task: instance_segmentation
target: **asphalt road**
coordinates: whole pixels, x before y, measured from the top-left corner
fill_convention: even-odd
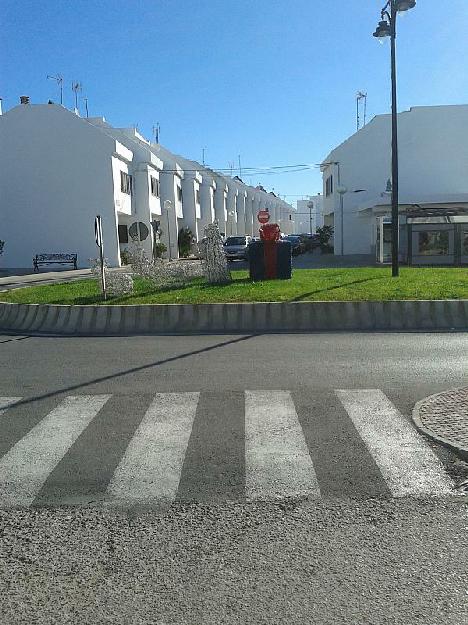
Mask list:
[[[4,401],[0,447],[0,623],[208,624],[264,623],[465,625],[468,621],[468,498],[444,490],[445,480],[457,482],[468,474],[467,465],[413,433],[409,418],[414,403],[429,394],[468,383],[468,334],[339,334],[304,335],[72,338],[0,336],[0,400]],[[161,492],[161,500],[144,500],[147,493]],[[276,447],[278,433],[270,423],[281,429],[281,448]],[[374,431],[377,412],[384,431]],[[159,435],[166,444],[153,454]],[[258,451],[259,440],[274,455]],[[156,463],[168,454],[164,467]]]

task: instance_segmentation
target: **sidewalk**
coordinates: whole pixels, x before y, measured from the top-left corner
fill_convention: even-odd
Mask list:
[[[81,279],[89,276],[92,270],[88,269],[68,270],[55,271],[49,272],[23,273],[24,270],[16,271],[14,269],[15,275],[8,275],[10,270],[4,270],[0,271],[0,291],[29,286],[36,286]]]
[[[468,462],[468,387],[450,390],[427,397],[415,405],[413,412],[413,419],[416,426],[420,431],[451,449]]]

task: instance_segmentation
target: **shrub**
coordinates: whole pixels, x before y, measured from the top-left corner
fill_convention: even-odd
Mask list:
[[[162,258],[163,254],[167,251],[167,247],[164,243],[160,242],[155,242],[153,250],[153,254],[155,258]]]
[[[129,265],[130,263],[130,253],[128,249],[129,248],[126,248],[120,252],[120,255],[121,261],[123,265]]]
[[[185,227],[180,229],[178,236],[179,253],[181,257],[188,257],[190,253],[192,244],[193,236],[193,232],[187,227]]]
[[[332,245],[330,245],[330,240],[333,236],[334,230],[332,226],[326,225],[320,228],[317,228],[317,233],[319,236],[319,243],[322,254],[332,253],[334,249]]]

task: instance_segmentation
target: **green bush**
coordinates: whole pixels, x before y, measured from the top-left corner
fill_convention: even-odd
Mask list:
[[[190,253],[192,244],[193,237],[193,233],[188,227],[180,228],[178,239],[179,253],[181,257],[188,257]]]
[[[335,250],[331,244],[330,246],[330,240],[334,234],[334,230],[332,226],[325,225],[319,229],[318,227],[316,231],[319,236],[319,243],[322,254],[331,253]]]
[[[130,263],[130,253],[128,249],[126,248],[120,252],[120,256],[122,265],[129,265]]]
[[[158,242],[154,244],[153,253],[156,259],[157,258],[161,258],[163,254],[167,251],[167,248],[165,244],[161,242]]]

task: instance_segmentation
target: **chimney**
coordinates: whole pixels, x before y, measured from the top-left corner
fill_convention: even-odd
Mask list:
[[[20,96],[20,104],[28,104],[30,103],[30,99],[29,96]]]

